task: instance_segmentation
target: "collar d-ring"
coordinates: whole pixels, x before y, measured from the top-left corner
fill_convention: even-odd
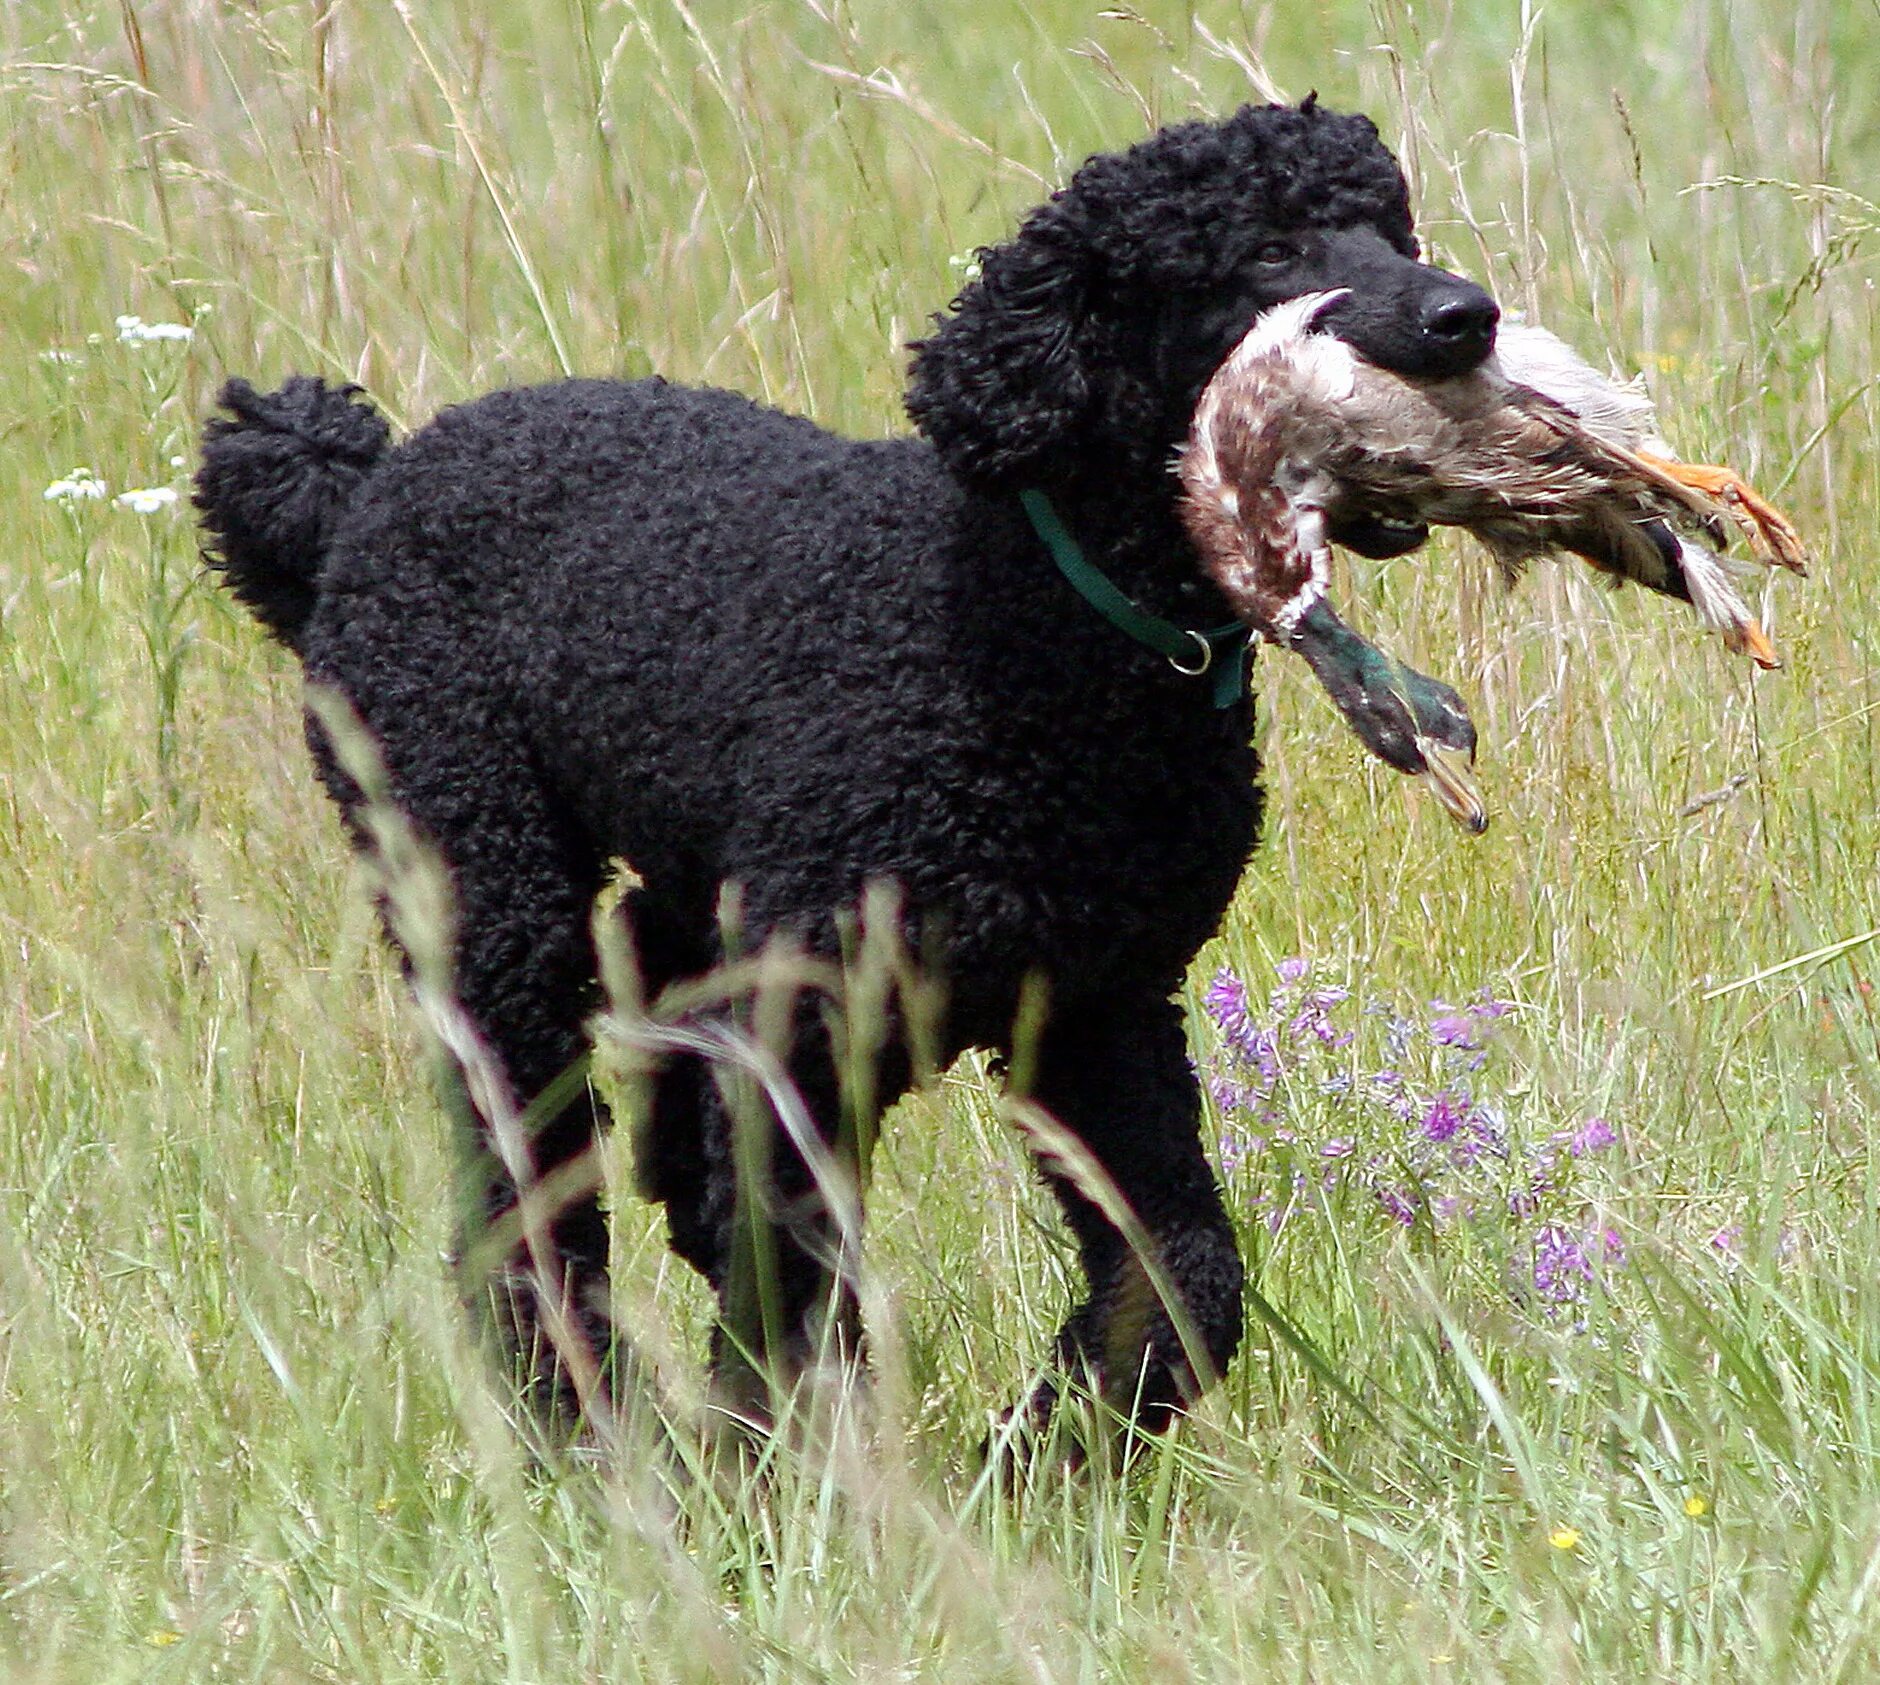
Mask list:
[[[1212,693],[1215,708],[1228,709],[1246,696],[1250,630],[1236,621],[1204,631],[1180,626],[1142,609],[1087,559],[1044,493],[1028,487],[1017,494],[1030,522],[1066,580],[1085,601],[1118,630],[1164,657],[1178,674],[1194,677],[1213,672]]]
[[[1185,664],[1184,658],[1173,653],[1165,656],[1169,664],[1177,673],[1195,678],[1208,672],[1214,662],[1215,650],[1214,642],[1200,632],[1191,628],[1182,628],[1199,648],[1199,655],[1192,665]]]

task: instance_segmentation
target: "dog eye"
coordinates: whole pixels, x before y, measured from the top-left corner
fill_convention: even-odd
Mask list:
[[[1296,248],[1284,241],[1266,241],[1256,248],[1253,254],[1254,260],[1261,265],[1274,266],[1285,264],[1294,260],[1298,254]]]

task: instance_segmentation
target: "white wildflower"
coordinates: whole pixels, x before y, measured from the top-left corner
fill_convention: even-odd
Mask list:
[[[117,505],[142,515],[153,514],[176,503],[179,495],[175,488],[167,486],[130,489],[120,494],[114,500]]]
[[[186,342],[193,338],[194,328],[187,324],[171,322],[145,323],[139,315],[121,314],[116,319],[119,341],[135,345],[164,341]]]
[[[88,500],[103,499],[108,493],[108,486],[88,468],[80,467],[72,470],[69,474],[50,483],[42,493],[46,501],[73,504]]]

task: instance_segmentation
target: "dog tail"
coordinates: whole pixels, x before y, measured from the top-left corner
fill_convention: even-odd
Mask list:
[[[261,394],[244,379],[228,380],[217,399],[233,418],[208,421],[193,499],[208,532],[207,559],[233,593],[275,638],[298,653],[302,634],[316,602],[325,552],[342,512],[388,448],[389,428],[380,413],[353,397],[362,389],[351,385],[331,387],[318,377],[294,376],[275,392]]]

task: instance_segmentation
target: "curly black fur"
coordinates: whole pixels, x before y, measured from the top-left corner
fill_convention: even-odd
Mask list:
[[[1070,185],[1028,216],[1015,240],[980,253],[980,276],[955,300],[953,319],[916,350],[908,401],[909,412],[955,473],[971,478],[1009,479],[1048,472],[1053,458],[1073,458],[1097,437],[1153,451],[1173,421],[1184,433],[1193,397],[1143,368],[1118,381],[1119,337],[1141,332],[1176,308],[1219,296],[1224,281],[1253,274],[1258,247],[1279,231],[1370,229],[1407,259],[1417,253],[1405,185],[1368,118],[1331,114],[1310,100],[1301,108],[1245,108],[1224,123],[1191,123],[1166,129],[1122,154],[1097,156],[1080,168]]]
[[[354,385],[332,390],[318,377],[292,377],[276,393],[261,395],[244,379],[227,381],[218,398],[235,419],[211,418],[205,429],[204,459],[193,499],[211,536],[215,563],[229,588],[275,637],[295,649],[318,594],[320,571],[333,528],[361,480],[386,449],[391,434],[383,418],[365,405],[348,401],[362,390]]]
[[[1417,263],[1403,179],[1369,122],[1305,104],[1168,129],[1120,155],[1094,158],[984,264],[914,357],[908,406],[924,437],[857,443],[721,391],[596,380],[501,392],[445,413],[396,450],[351,392],[297,379],[267,399],[234,381],[206,440],[197,498],[229,584],[375,732],[398,798],[442,850],[456,887],[459,992],[519,1094],[533,1095],[577,1057],[597,994],[589,909],[616,859],[641,876],[624,909],[652,987],[708,968],[719,956],[719,886],[736,882],[749,941],[784,931],[833,954],[841,915],[874,880],[900,887],[912,936],[944,969],[950,1000],[940,1052],[1009,1045],[1027,978],[1043,978],[1051,1006],[1034,1056],[1033,1095],[1085,1143],[1151,1234],[1217,1374],[1241,1337],[1241,1262],[1199,1135],[1200,1106],[1173,993],[1228,904],[1260,818],[1249,700],[1218,711],[1207,690],[1120,634],[1073,594],[1028,526],[1014,489],[1043,489],[1093,559],[1146,608],[1193,627],[1228,619],[1182,532],[1168,464],[1202,384],[1260,308],[1306,290],[1351,287],[1336,325],[1376,360],[1411,372],[1465,366],[1492,343],[1493,305],[1465,282]],[[1198,1380],[1115,1229],[1062,1177],[1053,1178],[1091,1283],[1060,1344],[1154,1425]],[[677,1061],[656,1082],[646,1172],[679,1252],[725,1287],[733,1194],[724,1098],[698,1067]],[[774,1177],[798,1218],[778,1231],[783,1362],[801,1354],[827,1285],[808,1173],[780,1141]],[[591,1310],[607,1264],[606,1224],[591,1197],[562,1211],[554,1230],[573,1288]],[[805,1014],[791,1071],[815,1118],[835,1129],[839,1082],[826,1028]],[[582,1152],[605,1116],[582,1092],[536,1138],[543,1172]],[[322,772],[344,806],[358,798],[315,739]],[[912,1075],[898,1054],[880,1075],[885,1100]],[[500,1214],[514,1191],[493,1173],[484,1203]]]

